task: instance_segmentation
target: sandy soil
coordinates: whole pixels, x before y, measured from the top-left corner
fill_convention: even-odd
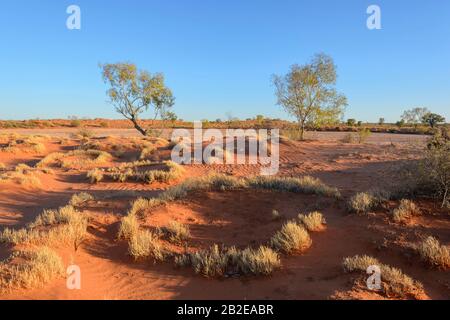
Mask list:
[[[400,134],[378,133],[374,133],[367,139],[366,143],[379,144],[396,143],[419,144],[424,142],[428,136],[425,135],[413,134]],[[76,128],[57,128],[53,129],[0,129],[0,134],[7,133],[14,133],[26,135],[46,135],[54,137],[62,137],[69,138],[80,130]],[[93,132],[95,136],[102,137],[112,136],[119,137],[140,137],[140,134],[134,129],[94,128],[96,129],[88,129]],[[306,138],[308,139],[322,141],[338,141],[345,137],[349,133],[345,132],[306,132]],[[160,129],[161,136],[169,139],[173,129]]]
[[[295,176],[311,175],[340,190],[344,200],[336,200],[313,195],[247,191],[198,193],[185,200],[172,203],[149,212],[144,221],[148,227],[164,226],[169,220],[176,220],[189,225],[192,233],[191,248],[203,248],[215,243],[227,245],[245,246],[265,243],[284,221],[272,221],[269,214],[274,210],[281,212],[286,219],[295,218],[299,213],[320,210],[328,221],[326,231],[312,234],[313,245],[305,254],[282,257],[282,268],[269,277],[233,277],[219,280],[202,278],[189,269],[176,269],[173,263],[134,262],[127,254],[127,243],[116,239],[118,224],[129,208],[129,202],[140,196],[153,197],[186,178],[205,175],[209,172],[221,172],[238,176],[258,175],[260,167],[256,165],[195,165],[185,166],[186,172],[181,180],[168,183],[134,183],[102,182],[94,185],[87,182],[85,170],[55,169],[53,174],[39,175],[43,186],[36,188],[25,187],[12,182],[2,182],[0,192],[0,226],[19,228],[31,221],[46,208],[55,208],[65,205],[73,194],[83,191],[89,192],[97,199],[84,209],[92,217],[88,229],[89,236],[76,252],[68,248],[56,248],[66,264],[74,263],[80,266],[82,274],[82,290],[68,290],[64,279],[58,279],[40,288],[28,290],[20,289],[0,295],[2,299],[278,299],[328,299],[338,296],[360,299],[381,299],[385,297],[366,291],[359,291],[353,287],[355,275],[342,272],[342,259],[356,254],[372,255],[384,263],[400,268],[407,274],[423,283],[427,299],[450,299],[450,273],[428,268],[408,246],[428,235],[436,236],[443,244],[450,245],[450,213],[428,199],[417,202],[425,214],[406,225],[394,224],[389,213],[398,203],[392,201],[388,207],[369,216],[358,216],[347,213],[345,201],[356,192],[366,191],[377,187],[383,189],[391,183],[400,163],[417,159],[425,136],[391,134],[373,134],[366,144],[344,144],[337,141],[346,133],[319,132],[310,134],[310,142],[283,142],[280,147],[280,176]],[[60,140],[55,137],[68,138],[75,130],[56,129],[52,130],[13,130],[19,134],[45,134],[51,136],[45,144],[46,154],[23,152],[0,152],[0,162],[10,168],[20,163],[34,165],[47,154],[54,151],[65,152],[77,148],[80,142],[76,139]],[[114,145],[129,143],[129,137],[139,137],[133,130],[99,130],[95,135],[114,137]],[[125,146],[125,150],[106,167],[137,159],[139,152]],[[0,245],[0,258],[5,259],[12,251],[12,247]],[[161,152],[161,158],[167,157],[167,153]]]

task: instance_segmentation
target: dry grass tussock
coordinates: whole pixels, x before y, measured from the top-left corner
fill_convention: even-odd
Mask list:
[[[408,298],[420,298],[424,293],[423,287],[421,283],[402,273],[402,271],[398,269],[381,263],[375,258],[366,255],[362,256],[358,256],[344,258],[343,267],[346,272],[360,272],[366,274],[368,267],[374,265],[379,267],[381,271],[382,289],[385,295],[389,297]]]
[[[229,274],[233,274],[246,275],[250,274],[255,275],[268,275],[281,266],[281,262],[278,254],[268,247],[262,246],[257,249],[248,248],[240,250],[233,247],[226,249],[220,249],[218,245],[213,245],[211,248],[193,253],[181,255],[176,257],[175,262],[177,266],[184,267],[191,266],[195,272],[206,277],[220,277]]]
[[[37,168],[41,168],[50,166],[54,166],[69,169],[81,169],[94,166],[103,164],[111,160],[112,156],[108,153],[103,151],[95,150],[75,150],[65,153],[56,152],[48,155],[37,164]]]
[[[313,232],[321,231],[325,229],[326,220],[320,212],[315,211],[307,215],[299,214],[298,218],[300,222],[308,231]]]
[[[183,167],[171,161],[167,161],[162,163],[156,163],[146,160],[123,164],[118,167],[110,168],[106,170],[95,169],[87,173],[87,177],[92,183],[96,183],[102,180],[106,177],[118,182],[136,181],[140,181],[148,183],[159,182],[167,182],[178,179],[185,171]],[[162,170],[150,169],[144,167],[163,166],[167,168]]]
[[[190,236],[191,236],[190,231],[188,226],[176,221],[171,221],[168,225],[162,228],[162,231],[166,237],[169,241],[176,244],[180,244],[189,240]]]
[[[8,243],[16,245],[23,244],[28,244],[50,246],[72,245],[76,251],[84,239],[87,233],[88,217],[71,206],[66,206],[55,210],[45,210],[32,222],[25,228],[14,230],[7,228],[0,232],[0,243]]]
[[[268,176],[256,176],[247,180],[248,187],[255,188],[273,190],[289,192],[309,194],[314,194],[331,197],[340,198],[341,196],[337,188],[331,187],[325,184],[320,180],[314,177],[306,176],[299,178]]]
[[[2,262],[0,265],[0,291],[7,291],[20,288],[26,288],[24,289],[40,287],[56,278],[64,275],[64,267],[61,258],[53,251],[45,246],[34,251],[22,251],[14,253],[10,260],[17,258],[21,259],[23,263],[8,263]]]
[[[81,192],[81,193],[74,194],[71,198],[68,204],[75,207],[84,205],[87,202],[94,200],[94,197],[90,194],[85,192]]]
[[[374,195],[372,193],[360,192],[351,197],[348,203],[348,207],[350,211],[355,213],[359,215],[363,215],[368,213],[375,208],[380,204],[380,199],[378,198]]]
[[[310,194],[315,194],[339,198],[340,194],[337,189],[326,185],[318,179],[307,176],[300,178],[290,178],[263,176],[248,178],[238,178],[221,174],[212,174],[204,177],[189,179],[181,184],[170,189],[161,195],[161,200],[170,201],[180,199],[186,197],[189,193],[197,191],[221,191],[234,190],[244,188],[262,189],[278,191],[301,193]]]
[[[46,152],[46,148],[44,142],[49,138],[42,136],[19,136],[9,135],[1,139],[3,143],[3,147],[0,147],[0,152],[13,153],[17,153],[22,152],[27,153],[42,154]]]
[[[414,216],[420,215],[421,213],[420,209],[417,207],[413,201],[405,199],[402,199],[398,208],[394,209],[393,214],[393,218],[395,222],[406,222],[412,218]]]
[[[423,260],[432,266],[446,270],[450,268],[450,249],[446,246],[440,244],[438,240],[430,236],[422,242],[417,246],[417,250]]]
[[[128,240],[132,238],[132,237],[136,235],[139,229],[139,223],[137,218],[135,214],[130,214],[124,217],[123,217],[119,226],[118,236],[117,234],[118,239],[123,239]]]
[[[158,235],[155,234],[147,230],[139,230],[134,234],[133,234],[129,240],[128,245],[129,245],[128,250],[129,254],[136,260],[151,258],[157,261],[165,261],[165,254],[164,250],[160,244]]]
[[[312,242],[307,230],[302,226],[293,221],[291,221],[286,223],[282,226],[281,230],[277,231],[270,241],[271,246],[277,250],[284,252],[288,254],[297,253],[301,253],[307,250],[311,246]]]
[[[41,187],[41,181],[38,175],[38,169],[32,168],[25,164],[18,164],[13,171],[8,171],[0,170],[0,182],[6,182],[11,181],[15,183],[19,184],[25,187],[37,188]]]

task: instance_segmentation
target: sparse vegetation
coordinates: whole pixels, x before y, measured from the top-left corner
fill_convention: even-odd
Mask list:
[[[312,241],[306,229],[303,227],[292,221],[284,224],[281,230],[276,232],[276,233],[272,238],[270,242],[272,247],[278,250],[289,254],[297,252],[301,253],[308,249],[311,245]]]
[[[38,176],[37,170],[32,168],[25,164],[18,164],[13,171],[4,171],[0,170],[0,183],[5,182],[11,181],[15,183],[19,184],[25,187],[36,188],[41,187],[41,182]]]
[[[86,203],[86,202],[94,200],[94,197],[88,193],[84,192],[82,192],[72,196],[69,202],[69,205],[76,207],[76,206],[80,206]]]
[[[371,135],[371,131],[369,129],[365,128],[358,130],[357,135],[358,139],[358,143],[363,144],[361,143],[365,143],[370,136]]]
[[[383,292],[388,296],[393,296],[403,298],[413,297],[414,298],[419,298],[423,293],[423,287],[421,283],[404,274],[400,270],[381,263],[376,259],[367,255],[361,256],[357,256],[345,258],[343,262],[343,267],[346,272],[361,272],[366,274],[368,267],[374,265],[378,266],[381,272],[382,288]]]
[[[420,210],[415,204],[412,200],[402,199],[398,208],[394,209],[393,214],[393,218],[395,222],[406,222],[412,217],[420,214]]]
[[[164,201],[158,198],[145,199],[143,198],[139,198],[132,202],[132,203],[131,207],[129,211],[129,214],[137,214],[135,215],[143,214],[145,211],[153,208],[163,204],[165,202]]]
[[[45,247],[36,249],[36,251],[22,251],[15,253],[14,258],[20,258],[24,261],[19,264],[0,264],[0,291],[10,290],[20,288],[35,288],[40,287],[57,277],[64,275],[64,267],[61,258],[53,251]]]
[[[49,154],[37,164],[38,168],[53,166],[69,169],[81,169],[97,165],[101,165],[111,160],[112,156],[108,153],[103,151],[95,150],[76,150],[65,153],[58,152]]]
[[[171,161],[167,161],[162,163],[155,163],[145,160],[123,164],[118,167],[110,168],[102,172],[103,177],[108,177],[115,181],[121,182],[122,183],[130,180],[135,181],[142,181],[147,183],[160,182],[168,182],[179,178],[184,172],[184,168],[181,166]],[[155,169],[159,167],[165,167],[165,169]],[[92,177],[93,172],[87,174]],[[95,179],[90,179],[93,180],[95,183]]]
[[[45,152],[46,148],[43,142],[47,138],[40,136],[18,136],[10,135],[7,139],[6,144],[0,147],[0,152],[11,153],[15,154],[20,152],[27,153],[32,153],[41,154]]]
[[[104,172],[100,169],[97,168],[87,172],[89,173],[87,173],[86,177],[89,179],[90,183],[98,183],[102,181],[104,177]]]
[[[129,241],[129,254],[136,260],[143,259],[152,258],[158,261],[164,261],[165,257],[164,251],[159,243],[158,237],[153,233],[147,230],[138,230],[137,233],[133,234]]]
[[[331,187],[328,186],[318,179],[309,176],[305,176],[300,178],[283,177],[269,176],[256,176],[258,177],[249,178],[247,181],[249,187],[256,188],[274,190],[289,192],[310,194],[314,194],[338,198],[340,198],[340,193],[337,188]]]
[[[304,225],[307,230],[311,232],[322,231],[325,227],[325,219],[321,213],[316,211],[306,215],[300,214],[298,217],[300,222]]]
[[[77,211],[71,206],[66,206],[55,210],[46,210],[25,228],[14,230],[7,228],[0,232],[0,243],[10,243],[15,245],[22,244],[29,244],[49,246],[72,245],[76,251],[84,239],[87,233],[88,217]]]
[[[190,234],[189,227],[179,222],[175,221],[171,221],[168,225],[162,228],[163,233],[165,234],[169,241],[178,244],[185,242],[190,238]]]
[[[360,192],[351,197],[348,203],[348,206],[351,212],[353,212],[359,214],[359,215],[366,214],[371,210],[375,208],[379,203],[378,199],[373,195],[371,193],[361,192]]]
[[[255,250],[250,248],[239,250],[234,247],[221,250],[218,245],[213,245],[211,248],[193,253],[177,256],[175,260],[176,265],[181,267],[192,266],[195,272],[206,277],[219,277],[228,274],[239,274],[268,275],[281,266],[279,255],[272,249],[262,246]]]
[[[441,245],[437,239],[430,236],[423,241],[418,245],[417,250],[423,260],[430,264],[431,266],[446,269],[450,268],[450,250],[446,245]]]
[[[139,229],[139,223],[137,218],[135,214],[128,214],[128,215],[122,218],[119,228],[118,234],[118,238],[128,240],[135,236],[138,233]]]

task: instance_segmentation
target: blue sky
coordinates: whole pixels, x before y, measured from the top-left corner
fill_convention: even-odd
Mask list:
[[[127,0],[72,0],[10,1],[2,0],[0,4],[0,119],[63,118],[72,115],[83,117],[119,117],[108,103],[98,64],[109,62],[130,61],[151,72],[163,72],[177,99],[174,110],[182,119],[191,120],[225,118],[227,113],[243,119],[260,113],[270,117],[288,118],[276,104],[270,75],[288,72],[290,64],[307,62],[317,51],[332,55],[338,67],[337,89],[347,95],[349,102],[345,117],[376,122],[380,116],[389,121],[397,121],[403,110],[418,106],[424,106],[450,119],[450,1],[434,0],[326,0]],[[366,25],[366,9],[371,4],[380,5],[382,15],[382,30],[367,30]],[[66,29],[66,8],[72,4],[80,5],[82,26],[80,31]]]

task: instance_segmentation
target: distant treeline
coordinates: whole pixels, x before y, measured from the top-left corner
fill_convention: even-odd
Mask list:
[[[124,119],[83,119],[73,118],[71,119],[60,119],[42,120],[38,119],[28,120],[0,120],[0,129],[37,129],[80,128],[94,128],[133,129],[133,124]],[[433,130],[428,126],[420,124],[413,125],[403,124],[403,125],[384,123],[386,124],[364,123],[360,122],[354,125],[349,125],[346,123],[316,127],[309,127],[308,129],[314,131],[356,132],[364,129],[368,129],[372,132],[389,133],[419,134],[431,134]],[[203,128],[210,128],[225,129],[229,128],[256,129],[260,128],[290,130],[298,130],[298,124],[294,122],[278,119],[266,119],[229,120],[223,121],[219,119],[214,121],[202,120]],[[145,128],[184,128],[188,129],[193,128],[193,122],[178,120],[173,121],[151,120],[144,119],[140,121]],[[450,127],[447,123],[446,126]]]

